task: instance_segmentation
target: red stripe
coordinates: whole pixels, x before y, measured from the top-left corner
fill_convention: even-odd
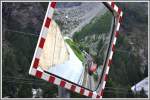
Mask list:
[[[96,98],[100,98],[100,96],[98,94]]]
[[[91,97],[92,97],[93,93],[94,92],[90,92],[90,90],[88,96]]]
[[[65,86],[66,82],[63,80],[61,80],[60,86],[63,87]]]
[[[41,37],[39,45],[40,48],[43,48],[45,41],[45,39]]]
[[[105,73],[104,80],[105,81],[107,81],[108,77],[107,73],[106,75]]]
[[[119,19],[119,23],[123,22],[122,21],[122,16],[120,16]]]
[[[39,59],[37,58],[35,58],[33,66],[35,68],[37,68],[39,63]]]
[[[118,14],[119,16],[122,10],[120,7],[118,10]]]
[[[81,87],[80,94],[83,94],[84,93],[84,89],[82,88]]]
[[[109,59],[108,65],[110,68],[111,63],[112,65],[112,60]]]
[[[74,85],[72,85],[71,88],[71,89],[74,93],[76,86]]]
[[[113,43],[112,48],[113,53],[115,50],[115,45]]]
[[[36,72],[36,76],[39,78],[43,77],[42,76],[42,72],[37,70]]]
[[[48,16],[45,23],[45,27],[49,28],[51,20]]]
[[[52,8],[55,8],[56,6],[56,2],[52,2],[51,5]]]
[[[102,97],[103,95],[104,90],[102,88],[101,95]]]
[[[113,2],[111,2],[111,7],[114,8],[115,3]]]
[[[117,30],[115,33],[115,34],[116,39],[119,35],[119,32]]]
[[[50,76],[49,78],[49,82],[52,83],[54,83],[55,79],[55,77],[54,76]]]

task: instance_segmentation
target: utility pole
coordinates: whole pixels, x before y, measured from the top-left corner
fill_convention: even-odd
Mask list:
[[[59,86],[58,87],[58,97],[61,98],[70,98],[70,92],[66,89]]]

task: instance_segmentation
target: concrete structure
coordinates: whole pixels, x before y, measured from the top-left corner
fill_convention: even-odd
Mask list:
[[[134,93],[138,93],[139,92],[143,89],[144,89],[146,95],[148,96],[148,77],[146,77],[146,78],[139,82],[133,86],[132,85],[131,89]]]

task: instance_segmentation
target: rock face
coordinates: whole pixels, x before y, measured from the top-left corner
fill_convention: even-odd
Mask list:
[[[72,37],[73,33],[81,29],[87,24],[98,14],[102,14],[104,13],[106,9],[102,3],[92,3],[86,2],[84,3],[63,3],[59,4],[59,3],[57,4],[55,12],[53,17],[59,25],[61,28],[62,33],[65,35]]]
[[[67,8],[79,6],[83,3],[80,2],[59,2],[58,4],[57,2],[57,7],[60,8]]]

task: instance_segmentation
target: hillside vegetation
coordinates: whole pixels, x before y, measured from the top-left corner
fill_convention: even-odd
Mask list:
[[[3,41],[2,48],[2,97],[6,97],[6,96],[19,98],[32,97],[32,88],[41,88],[43,91],[42,97],[48,98],[57,97],[58,92],[57,89],[58,87],[49,83],[31,76],[28,73],[37,42],[39,33],[41,29],[42,24],[48,3],[21,3],[3,3],[2,8],[2,43]],[[117,5],[123,9],[124,13],[123,22],[121,25],[120,33],[117,42],[115,49],[116,50],[113,57],[113,62],[110,69],[108,80],[104,93],[104,97],[111,98],[119,98],[124,97],[124,98],[128,97],[132,98],[133,97],[147,97],[141,93],[140,95],[135,95],[131,92],[130,88],[135,84],[140,81],[144,78],[148,76],[148,15],[147,10],[148,6],[147,3],[140,3],[142,2],[137,3],[133,2],[134,3],[126,3],[122,2],[117,4]],[[76,42],[66,41],[77,51],[76,53],[81,60],[83,59],[80,53],[74,45],[80,44],[78,48],[81,50],[83,49],[91,53],[98,64],[102,62],[101,56],[105,56],[101,53],[97,54],[103,42],[98,35],[102,33],[100,31],[107,32],[106,26],[110,28],[108,20],[100,21],[101,19],[99,18],[97,19],[75,34],[73,40]],[[71,97],[85,97],[78,94],[71,92]],[[109,14],[108,14],[101,18],[109,18]]]

